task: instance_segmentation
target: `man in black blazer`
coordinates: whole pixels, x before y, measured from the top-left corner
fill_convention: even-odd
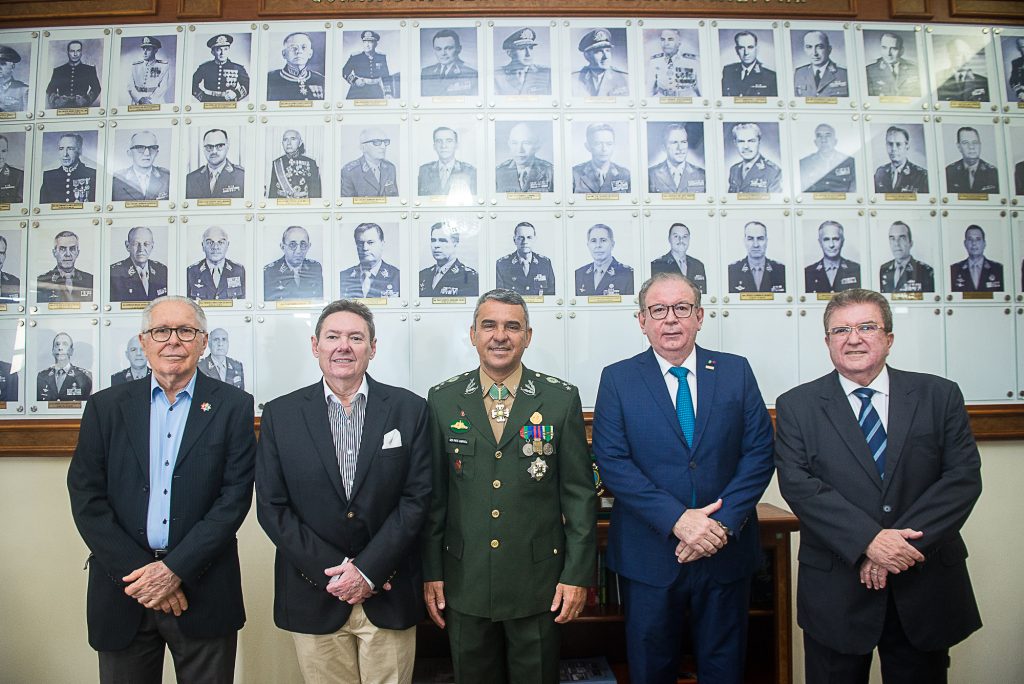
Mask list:
[[[274,618],[278,627],[293,632],[300,668],[306,681],[411,682],[415,648],[415,625],[425,617],[422,600],[419,534],[426,517],[431,488],[429,434],[426,401],[406,390],[379,383],[365,373],[375,353],[374,318],[365,304],[341,299],[325,307],[317,323],[311,347],[323,373],[323,380],[272,401],[264,408],[257,458],[257,509],[259,522],[276,546]]]
[[[254,466],[253,396],[197,373],[197,362],[207,343],[205,313],[185,297],[164,297],[153,302],[144,310],[140,340],[152,370],[152,377],[115,386],[93,395],[87,403],[67,478],[73,518],[89,550],[87,614],[90,645],[99,652],[100,682],[160,682],[165,643],[170,646],[179,681],[232,683],[238,630],[245,624],[236,536],[251,504]],[[157,430],[161,438],[150,441],[150,430]]]
[[[775,456],[781,492],[801,521],[797,598],[798,623],[804,631],[806,681],[867,684],[873,650],[878,646],[884,682],[947,682],[948,649],[982,626],[966,565],[967,550],[960,532],[981,491],[980,459],[958,385],[940,377],[891,369],[885,363],[893,341],[891,308],[883,295],[860,288],[837,293],[825,309],[826,343],[836,371],[787,392],[778,399]]]

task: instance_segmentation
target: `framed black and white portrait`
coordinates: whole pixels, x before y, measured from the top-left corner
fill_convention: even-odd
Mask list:
[[[196,31],[188,33],[188,61],[185,74],[190,78],[189,97],[185,98],[185,111],[203,111],[244,110],[251,109],[256,97],[253,93],[253,71],[256,64],[254,52],[255,34],[249,23],[196,24]]]
[[[113,311],[139,311],[156,298],[179,293],[177,250],[178,225],[176,221],[160,220],[155,217],[140,217],[122,217],[106,222],[103,227],[105,258],[103,262],[104,301],[109,302]]]
[[[418,197],[417,204],[471,205],[482,202],[485,176],[483,166],[486,161],[484,140],[485,126],[482,115],[461,117],[443,116],[414,116],[412,124],[417,133],[412,139],[416,171],[415,192]]]
[[[718,61],[715,69],[718,95],[730,104],[743,105],[774,104],[781,91],[778,72],[782,63],[775,29],[770,21],[759,21],[725,20],[712,22]]]
[[[108,79],[107,53],[109,39],[104,30],[96,28],[68,28],[43,31],[40,52],[42,58],[36,91],[36,107],[40,115],[60,113],[62,117],[81,117],[101,115],[108,105],[109,94],[104,86]]]
[[[632,118],[619,115],[608,115],[598,118],[592,116],[575,118],[570,123],[570,140],[568,146],[571,165],[571,191],[576,201],[605,203],[618,201],[627,202],[635,198],[641,191],[634,177],[635,161],[633,151],[637,149],[635,125]]]
[[[397,115],[370,117],[346,117],[335,130],[338,147],[337,163],[340,167],[339,198],[340,203],[358,206],[397,204],[411,193],[405,166],[407,143],[407,125]]]
[[[27,31],[4,31],[0,40],[0,121],[23,120],[32,117],[36,94],[36,80],[37,32]]]
[[[491,221],[488,230],[489,236],[488,261],[492,266],[494,287],[518,292],[528,303],[545,304],[547,297],[566,296],[566,281],[564,265],[564,239],[562,218],[553,211],[517,211],[510,209],[497,214]]]
[[[32,166],[28,151],[33,149],[35,130],[32,126],[13,125],[0,125],[0,218],[12,218],[28,214],[30,204],[38,197],[36,188],[32,181]]]
[[[174,119],[151,118],[144,121],[135,119],[113,129],[107,134],[106,184],[109,209],[121,210],[172,209],[178,205],[180,175],[177,169],[180,127]]]
[[[793,114],[791,128],[792,140],[791,167],[794,180],[794,191],[802,202],[833,205],[839,202],[863,201],[866,172],[862,149],[861,130],[858,115],[821,113],[808,111]]]
[[[117,92],[112,94],[111,113],[119,116],[177,112],[180,104],[182,61],[180,48],[184,43],[180,28],[173,25],[142,26],[125,26],[115,30],[111,69],[115,76],[111,83],[119,85]]]
[[[29,234],[29,262],[28,275],[29,302],[32,313],[51,313],[64,314],[77,311],[96,311],[100,302],[101,265],[102,260],[99,222],[92,219],[59,219],[53,218],[34,222]]]
[[[254,174],[251,168],[255,150],[254,135],[257,129],[242,115],[231,115],[221,117],[185,118],[185,142],[178,174],[184,177],[183,208],[223,207],[228,208],[247,208],[252,206]]]
[[[331,233],[329,217],[314,213],[297,213],[289,215],[263,215],[258,223],[256,232],[259,281],[256,298],[267,308],[320,307],[328,299],[332,266],[329,262]]]
[[[140,311],[130,315],[114,317],[107,320],[100,330],[99,364],[94,379],[94,391],[152,377],[152,371],[139,338],[142,325],[142,316]]]
[[[936,302],[935,296],[942,293],[946,280],[943,276],[942,239],[937,210],[920,208],[886,208],[871,212],[868,224],[870,248],[875,266],[872,270],[870,279],[864,274],[864,286],[882,293],[894,301],[909,302]]]
[[[789,192],[789,179],[782,161],[781,151],[789,148],[788,140],[784,140],[787,130],[778,120],[771,120],[762,115],[757,117],[743,117],[739,115],[729,115],[729,120],[724,121],[721,125],[725,164],[720,172],[725,192],[738,201],[780,201]]]
[[[512,19],[494,20],[489,30],[491,70],[490,99],[502,106],[514,106],[547,107],[556,106],[559,89],[559,55],[555,47],[563,35],[556,23],[522,22]]]
[[[418,266],[417,283],[418,296],[426,303],[446,305],[473,304],[476,297],[481,294],[481,267],[484,241],[481,221],[474,214],[449,212],[424,214],[420,216],[415,233],[418,244],[410,251],[415,255]]]
[[[103,198],[103,186],[105,178],[105,170],[103,166],[104,134],[103,122],[90,121],[62,122],[45,124],[45,131],[38,124],[34,143],[35,147],[33,181],[35,185],[36,200],[33,204],[42,213],[80,214],[94,211]]]
[[[788,93],[792,106],[823,108],[849,108],[851,102],[856,102],[858,96],[856,71],[853,67],[855,51],[849,37],[854,34],[840,22],[817,22],[788,22],[785,30],[786,44]]]
[[[482,65],[482,33],[477,22],[429,20],[420,22],[416,36],[418,43],[416,70],[418,74],[418,91],[421,106],[450,106],[454,104],[473,105],[483,100],[479,72]]]
[[[648,200],[663,203],[690,203],[704,200],[715,192],[714,182],[716,169],[708,167],[713,163],[713,155],[708,154],[717,148],[712,138],[708,146],[711,127],[706,127],[703,119],[682,120],[664,115],[655,120],[647,120],[642,130],[646,155],[646,182],[643,187]]]
[[[259,179],[260,208],[330,207],[334,195],[335,179],[333,155],[333,128],[323,125],[323,118],[316,116],[276,116],[261,117],[259,134],[261,141],[258,169]]]
[[[591,18],[569,21],[568,40],[564,41],[568,86],[565,90],[565,97],[576,106],[622,105],[630,101],[634,91],[631,73],[629,33],[625,20],[606,20],[597,26]]]
[[[198,302],[201,306],[215,308],[243,307],[255,298],[256,282],[253,275],[253,223],[251,215],[207,215],[192,216],[181,230],[179,268],[184,274],[184,295]]]
[[[865,139],[867,143],[868,168],[872,174],[869,189],[875,201],[928,202],[938,194],[939,187],[933,167],[935,156],[932,129],[921,116],[887,116],[875,118],[865,122]]]
[[[412,81],[406,66],[409,58],[407,44],[407,30],[395,22],[380,20],[345,21],[344,30],[335,32],[335,40],[340,42],[332,71],[337,83],[338,107],[353,106],[395,107],[408,100]]]
[[[337,256],[336,269],[333,280],[338,286],[337,297],[362,300],[370,306],[404,306],[414,295],[410,288],[415,286],[411,279],[415,277],[408,265],[416,264],[416,259],[407,257],[412,247],[407,219],[399,215],[348,214],[335,222],[334,252]],[[420,246],[416,244],[417,255]]]
[[[1019,111],[1024,110],[1024,30],[1004,28],[998,37],[994,38],[997,48],[998,62],[1003,90],[1004,111]]]
[[[1009,301],[1013,286],[1014,269],[1009,226],[1005,214],[997,209],[942,209],[942,225],[945,286],[945,291],[951,295],[954,301]]]
[[[26,399],[26,326],[24,318],[0,318],[0,415],[11,414],[16,415],[23,412]]]
[[[642,269],[638,267],[642,254],[641,244],[642,236],[637,219],[630,211],[622,210],[575,212],[568,222],[566,231],[568,265],[573,277],[572,296],[577,304],[631,304],[641,284]]]
[[[27,244],[26,237],[27,221],[2,221],[0,225],[0,314],[24,312],[26,282],[25,271],[26,260],[25,253]]]
[[[1005,202],[1008,186],[1005,174],[1005,150],[1002,144],[1004,137],[1001,124],[993,124],[989,118],[947,115],[934,128],[937,146],[940,155],[942,202],[974,205],[987,204],[998,205]]]
[[[663,208],[650,211],[650,216],[644,221],[643,258],[637,273],[639,282],[659,273],[680,273],[695,283],[703,295],[720,296],[724,289],[720,275],[718,233],[716,222],[709,218],[706,211],[690,209],[674,209]]]
[[[28,328],[27,342],[26,401],[33,412],[45,415],[80,415],[85,403],[100,386],[96,374],[99,368],[99,320],[88,316],[65,316],[33,320]]]
[[[996,103],[1001,99],[990,31],[986,28],[975,26],[941,26],[927,33],[933,100],[939,110],[976,108],[982,111],[997,111]]]
[[[198,361],[198,372],[242,390],[252,391],[256,372],[253,353],[253,331],[252,316],[247,314],[222,313],[215,311],[207,314],[208,335],[206,352]]]
[[[756,216],[741,216],[731,212],[719,218],[718,225],[721,236],[722,261],[725,272],[725,283],[721,289],[727,293],[724,302],[728,303],[785,301],[786,294],[794,292],[793,282],[797,272],[792,257],[791,219],[786,211],[781,209],[767,209],[758,212]]]
[[[262,81],[259,92],[261,112],[283,109],[300,111],[329,108],[332,95],[329,87],[331,82],[327,66],[333,64],[331,51],[332,45],[328,31],[321,22],[290,22],[281,26],[275,25],[261,35],[261,67],[259,73]]]
[[[863,218],[857,215],[857,211],[832,209],[813,209],[804,211],[795,220],[798,267],[802,269],[799,291],[811,295],[816,295],[819,300],[828,300],[835,292],[864,287],[870,282],[870,266]]]
[[[923,34],[919,26],[887,22],[886,24],[866,24],[856,32],[859,55],[859,73],[864,101],[874,109],[920,109],[930,92],[929,77]]]
[[[493,157],[495,163],[493,181],[493,196],[499,202],[517,205],[542,203],[560,195],[564,181],[560,172],[564,167],[561,157],[561,127],[554,124],[549,116],[524,114],[513,117],[501,117],[494,121],[489,135],[494,144]]]
[[[707,106],[714,91],[709,79],[708,59],[709,53],[706,37],[697,20],[670,20],[652,19],[645,20],[641,34],[642,46],[643,82],[641,86],[641,103],[647,106]]]

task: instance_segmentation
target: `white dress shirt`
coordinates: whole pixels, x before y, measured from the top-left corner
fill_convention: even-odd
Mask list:
[[[887,366],[884,366],[878,376],[866,387],[876,390],[871,399],[871,403],[880,417],[883,428],[888,432],[889,378]],[[859,419],[862,403],[861,399],[852,393],[863,385],[861,385],[839,374],[839,379],[842,389],[846,394],[855,417]]]
[[[697,410],[696,347],[694,346],[690,353],[680,366],[689,370],[686,378],[690,392],[695,418]],[[655,351],[654,353],[657,360],[674,408],[676,404],[676,396],[678,389],[678,379],[668,371],[675,366],[662,357]]]

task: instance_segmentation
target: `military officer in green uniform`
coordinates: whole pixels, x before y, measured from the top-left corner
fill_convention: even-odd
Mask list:
[[[456,681],[465,684],[506,682],[540,684],[557,684],[560,638],[556,627],[580,616],[596,563],[596,510],[592,471],[577,388],[561,380],[523,367],[521,359],[532,338],[527,307],[521,296],[508,290],[492,290],[479,298],[469,336],[480,357],[480,367],[438,384],[428,394],[432,449],[433,497],[424,542],[424,593],[430,618],[448,632]]]

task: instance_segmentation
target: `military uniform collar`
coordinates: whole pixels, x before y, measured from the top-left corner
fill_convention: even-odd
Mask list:
[[[457,258],[451,260],[440,266],[435,263],[434,268],[435,273],[444,274],[451,270],[457,264],[458,260]]]
[[[489,377],[484,370],[482,366],[479,369],[479,379],[481,393],[486,395],[493,384],[501,384],[509,391],[513,398],[515,398],[522,380],[524,366],[520,363],[517,369],[500,383]]]
[[[73,173],[78,169],[81,164],[81,161],[75,163],[72,167],[61,167],[64,172],[69,175]]]

